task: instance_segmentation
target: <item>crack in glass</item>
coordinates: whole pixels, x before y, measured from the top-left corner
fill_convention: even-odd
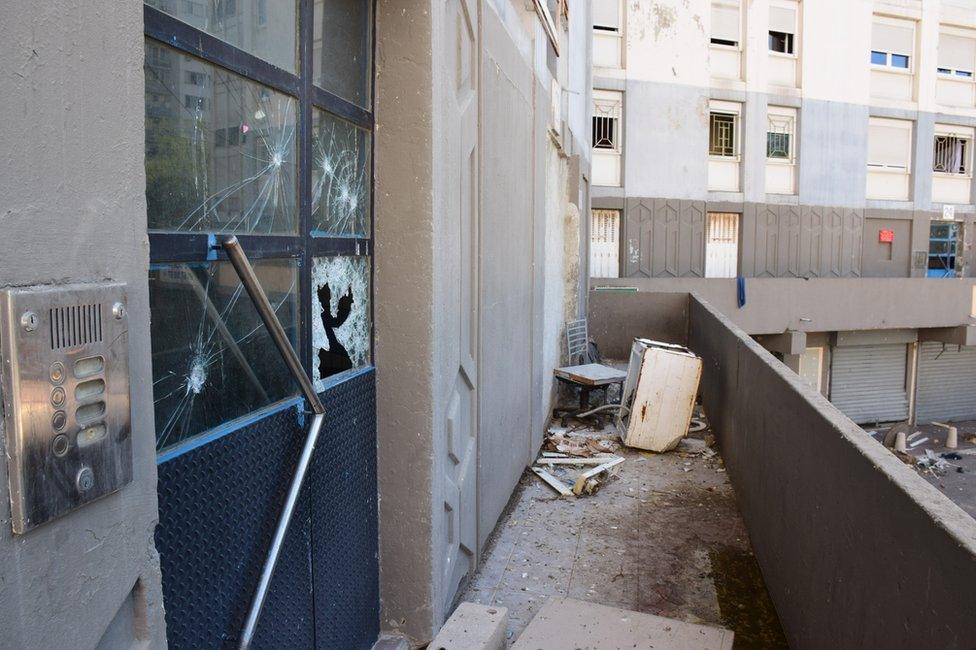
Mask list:
[[[353,125],[316,110],[314,114],[313,137],[312,200],[313,230],[316,235],[335,236],[367,236],[369,232],[370,196],[370,161],[369,134]]]
[[[220,232],[246,234],[293,234],[297,232],[296,100],[187,55],[146,40],[146,159],[148,224],[151,231],[174,232]]]
[[[154,265],[150,272],[151,333],[157,450],[165,449],[214,427],[295,394],[295,388],[287,369],[260,318],[228,261]],[[255,266],[256,273],[291,341],[295,346],[298,326],[297,263],[285,260],[261,260]]]

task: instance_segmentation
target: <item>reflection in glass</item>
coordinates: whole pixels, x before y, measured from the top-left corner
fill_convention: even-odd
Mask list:
[[[313,110],[312,223],[316,234],[332,236],[364,236],[369,234],[370,200],[370,133],[321,111]]]
[[[263,234],[296,232],[296,100],[236,75],[147,39],[145,61],[146,168],[148,223],[150,231],[186,232],[205,231]]]
[[[313,78],[316,85],[357,105],[367,108],[370,100],[369,78],[371,44],[370,37],[370,0],[315,0],[313,30]]]
[[[149,275],[153,377],[157,450],[163,450],[214,427],[295,394],[296,390],[286,367],[230,263],[223,261],[152,266]],[[256,273],[293,345],[297,339],[298,317],[298,271],[296,262],[288,260],[260,260],[255,265]]]
[[[146,4],[170,15],[200,30],[208,33],[236,47],[290,72],[296,71],[297,0],[144,0]]]
[[[363,367],[371,363],[370,270],[369,257],[362,256],[315,257],[312,267],[312,318],[313,378],[316,390],[321,392],[326,386],[325,379],[346,371]]]

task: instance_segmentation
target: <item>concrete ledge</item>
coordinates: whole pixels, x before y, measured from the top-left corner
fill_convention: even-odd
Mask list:
[[[428,650],[504,650],[506,646],[506,634],[508,611],[505,607],[486,606],[468,602],[460,604],[428,647]]]
[[[806,332],[792,330],[788,330],[782,334],[770,335],[762,335],[757,337],[757,341],[768,350],[786,355],[802,355],[807,346],[807,337]]]
[[[923,329],[919,331],[919,341],[931,341],[964,346],[976,346],[976,326],[969,325],[955,327]]]

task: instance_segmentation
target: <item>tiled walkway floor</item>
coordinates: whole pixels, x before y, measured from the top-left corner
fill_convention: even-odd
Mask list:
[[[550,595],[559,595],[694,622],[723,626],[736,632],[736,647],[785,647],[785,641],[736,506],[735,497],[718,456],[708,459],[674,453],[651,455],[622,448],[625,458],[620,475],[595,495],[576,499],[559,497],[530,472],[524,476],[484,555],[482,567],[470,582],[461,600],[505,606],[510,610],[509,639],[515,639]]]

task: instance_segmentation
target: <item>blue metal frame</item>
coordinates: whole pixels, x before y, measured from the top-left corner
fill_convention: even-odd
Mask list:
[[[312,229],[311,192],[312,144],[310,139],[313,109],[323,110],[373,133],[374,113],[313,84],[312,29],[314,17],[313,0],[298,0],[298,75],[282,69],[153,7],[144,4],[144,34],[162,44],[226,69],[296,99],[298,103],[298,233],[294,235],[237,235],[250,259],[297,259],[299,270],[299,357],[308,372],[313,366],[311,336],[311,259],[322,256],[367,255],[370,259],[370,283],[372,287],[372,236],[374,216],[372,181],[370,185],[369,236],[332,237]],[[149,232],[151,264],[208,261],[227,259],[217,241],[217,233],[185,233]],[[201,435],[207,439],[226,434],[228,423]],[[371,69],[369,73],[371,98],[375,81]],[[367,39],[373,44],[371,19]],[[174,457],[167,450],[160,457],[166,459]],[[372,174],[373,157],[371,150],[370,178]]]

